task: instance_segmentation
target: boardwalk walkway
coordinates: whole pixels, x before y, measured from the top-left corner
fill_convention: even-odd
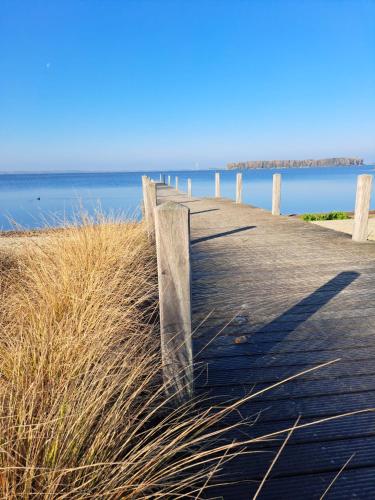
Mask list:
[[[204,317],[210,316],[194,334],[195,361],[197,365],[196,391],[212,394],[217,402],[241,397],[256,389],[261,389],[305,369],[339,358],[338,362],[310,373],[267,392],[241,407],[241,416],[250,419],[260,411],[256,424],[243,426],[244,435],[238,431],[238,439],[260,435],[292,426],[299,415],[302,423],[337,414],[375,406],[375,243],[354,244],[349,236],[284,216],[276,217],[264,210],[226,200],[208,199],[187,199],[185,195],[158,185],[158,203],[171,199],[187,205],[191,211],[191,227],[193,322],[196,327]],[[326,497],[330,499],[375,498],[375,413],[369,412],[298,430],[294,433],[275,466],[259,498],[264,499],[317,499],[349,458],[353,457]],[[264,475],[284,437],[253,448],[264,453],[239,456],[228,464],[226,480],[230,483],[213,491],[226,499],[247,499],[252,497],[259,481]]]

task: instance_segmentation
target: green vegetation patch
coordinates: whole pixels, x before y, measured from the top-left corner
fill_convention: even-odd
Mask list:
[[[320,214],[304,214],[301,218],[305,221],[315,221],[334,220],[342,220],[349,219],[349,216],[344,212],[339,212],[335,211],[333,212],[326,213]]]

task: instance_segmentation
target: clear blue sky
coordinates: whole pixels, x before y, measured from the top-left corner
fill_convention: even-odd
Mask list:
[[[369,162],[375,161],[375,0],[185,0],[0,0],[0,170],[90,169],[193,168],[219,167],[236,160],[304,158],[349,155],[362,156]]]

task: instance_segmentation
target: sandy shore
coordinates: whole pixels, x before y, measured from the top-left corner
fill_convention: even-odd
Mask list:
[[[353,228],[353,219],[349,219],[345,220],[341,220],[319,221],[313,221],[312,224],[314,224],[331,229],[337,231],[346,233],[351,235]],[[375,218],[369,218],[369,235],[368,240],[375,240]]]
[[[0,250],[15,250],[20,251],[27,243],[33,242],[36,244],[46,241],[46,237],[50,236],[50,232],[41,230],[42,231],[18,232],[0,232]]]

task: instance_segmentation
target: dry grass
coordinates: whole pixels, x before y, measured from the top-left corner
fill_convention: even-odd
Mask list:
[[[204,484],[237,449],[238,445],[219,440],[221,433],[215,426],[221,419],[263,390],[216,411],[195,409],[193,401],[174,409],[164,394],[161,379],[161,362],[157,316],[157,286],[154,250],[147,240],[142,224],[105,220],[94,221],[86,218],[80,226],[49,232],[46,238],[26,239],[22,251],[0,253],[0,409],[0,497],[9,499],[50,498],[193,498],[200,497]],[[280,437],[281,431],[265,437],[249,440],[247,444]]]
[[[173,411],[163,393],[160,375],[159,333],[155,318],[157,289],[154,253],[140,224],[103,221],[99,224],[87,219],[82,226],[49,233],[48,240],[28,243],[20,254],[10,255],[3,251],[1,257],[0,436],[0,494],[2,498],[81,498],[104,497],[117,498],[178,497],[188,484],[192,492],[201,474],[191,471],[190,466],[205,456],[199,445],[206,417],[195,418],[186,406]],[[194,440],[195,452],[190,451]]]

